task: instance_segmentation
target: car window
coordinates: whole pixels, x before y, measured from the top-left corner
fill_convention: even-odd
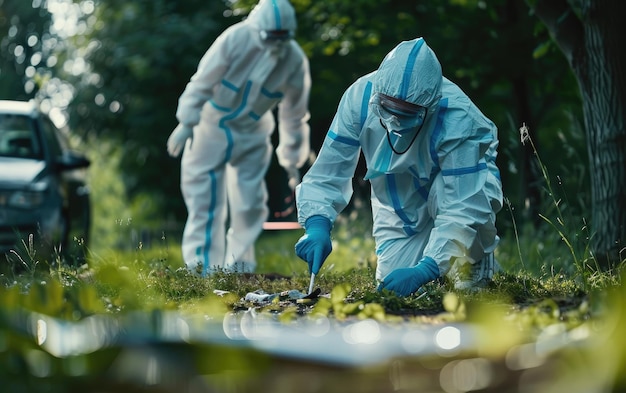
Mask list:
[[[24,115],[4,114],[0,114],[0,156],[27,158],[35,158],[39,159],[43,158],[43,152],[35,131],[33,119]]]
[[[49,146],[50,152],[53,157],[58,157],[62,156],[63,152],[68,149],[66,141],[63,138],[60,132],[54,125],[47,117],[42,117],[42,123],[44,136]]]

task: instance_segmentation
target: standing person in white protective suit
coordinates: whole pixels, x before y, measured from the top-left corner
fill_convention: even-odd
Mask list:
[[[178,156],[183,149],[181,165],[181,190],[189,213],[182,239],[182,251],[185,264],[190,271],[204,276],[218,270],[241,272],[253,272],[256,267],[254,244],[261,232],[264,221],[268,218],[267,193],[264,178],[272,157],[271,135],[276,127],[272,111],[277,105],[279,142],[276,152],[279,164],[287,171],[292,187],[299,183],[299,168],[303,166],[310,152],[308,99],[311,85],[308,59],[293,38],[296,27],[295,11],[287,0],[261,0],[245,20],[226,29],[214,42],[200,61],[198,68],[180,97],[176,114],[179,124],[167,140],[167,148],[170,156]]]
[[[443,76],[438,59],[422,38],[399,43],[384,59],[377,70],[360,78],[345,91],[317,159],[296,189],[298,220],[305,228],[305,233],[295,245],[296,254],[308,263],[310,272],[317,274],[332,249],[330,232],[337,215],[346,207],[352,196],[352,179],[361,150],[367,165],[365,179],[370,181],[373,219],[373,234],[376,244],[378,290],[388,289],[401,296],[408,296],[430,281],[447,275],[458,289],[468,289],[483,285],[491,279],[497,266],[492,255],[499,240],[495,225],[496,214],[502,207],[502,192],[498,169],[495,163],[498,143],[496,126],[485,117],[460,88]]]

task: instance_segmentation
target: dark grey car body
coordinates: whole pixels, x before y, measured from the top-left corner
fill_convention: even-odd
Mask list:
[[[80,258],[84,257],[83,252],[88,241],[91,218],[89,190],[85,181],[85,169],[90,164],[84,155],[70,150],[66,134],[53,123],[47,115],[42,113],[35,102],[7,101],[0,100],[0,255],[17,256],[13,251],[27,260],[30,247],[29,239],[32,235],[34,249],[40,252],[60,251],[58,255]],[[50,260],[51,255],[38,255],[39,260]]]

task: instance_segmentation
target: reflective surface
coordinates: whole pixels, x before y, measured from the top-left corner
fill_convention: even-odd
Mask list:
[[[33,313],[2,314],[0,327],[9,326],[28,337],[29,345],[21,350],[11,343],[9,330],[0,329],[0,354],[4,367],[0,374],[8,386],[23,387],[26,382],[72,390],[90,391],[227,392],[447,392],[536,392],[540,391],[603,392],[607,380],[600,378],[580,378],[576,368],[585,362],[590,332],[555,330],[533,343],[520,342],[499,354],[487,350],[490,333],[470,324],[417,325],[380,323],[372,319],[357,319],[340,322],[323,317],[308,316],[286,323],[279,322],[270,314],[250,310],[228,313],[222,318],[200,315],[189,316],[174,312],[137,313],[120,316],[92,316],[76,322],[64,321]],[[21,369],[18,360],[21,356],[24,364]]]

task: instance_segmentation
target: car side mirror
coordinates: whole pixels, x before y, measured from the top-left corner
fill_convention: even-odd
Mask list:
[[[70,170],[84,168],[88,167],[90,165],[90,161],[83,155],[78,153],[72,152],[68,152],[57,158],[56,163],[60,170]]]

